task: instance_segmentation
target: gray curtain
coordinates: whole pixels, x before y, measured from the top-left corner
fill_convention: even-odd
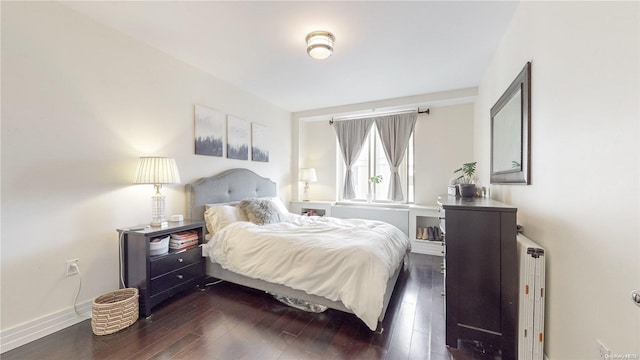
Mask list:
[[[352,169],[353,163],[359,156],[364,142],[371,128],[374,121],[371,117],[366,119],[359,119],[339,121],[334,122],[334,127],[337,137],[339,146],[347,169],[345,175],[343,191],[343,199],[351,199],[355,198],[355,193],[353,181],[353,173]]]
[[[410,137],[414,130],[417,117],[417,112],[412,113],[398,114],[374,118],[379,133],[386,157],[389,163],[391,170],[391,176],[388,193],[388,197],[395,201],[404,201],[401,181],[398,170],[408,144]]]

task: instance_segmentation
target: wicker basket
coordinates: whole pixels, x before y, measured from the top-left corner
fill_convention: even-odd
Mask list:
[[[91,324],[94,335],[105,335],[117,332],[135,323],[139,316],[138,289],[134,288],[126,288],[107,293],[94,299],[92,306],[92,319]]]

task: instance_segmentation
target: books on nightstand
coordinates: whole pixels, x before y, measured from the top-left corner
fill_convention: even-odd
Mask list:
[[[169,242],[169,248],[175,250],[179,250],[184,249],[198,245],[198,240],[199,240],[197,232],[193,231],[187,231],[183,232],[177,233],[171,235],[171,238]]]

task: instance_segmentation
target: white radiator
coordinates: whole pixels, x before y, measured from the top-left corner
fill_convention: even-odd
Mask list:
[[[544,326],[545,256],[544,249],[523,235],[517,234],[517,242],[519,277],[519,295],[518,360],[543,360],[544,354]]]

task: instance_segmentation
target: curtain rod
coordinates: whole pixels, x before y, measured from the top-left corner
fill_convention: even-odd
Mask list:
[[[336,121],[351,120],[358,119],[375,117],[382,116],[395,115],[405,113],[416,112],[419,114],[424,114],[422,113],[430,114],[430,109],[428,108],[422,111],[419,108],[415,109],[403,110],[392,112],[383,113],[368,115],[361,115],[347,116],[340,118],[332,118],[329,122],[330,126]]]

